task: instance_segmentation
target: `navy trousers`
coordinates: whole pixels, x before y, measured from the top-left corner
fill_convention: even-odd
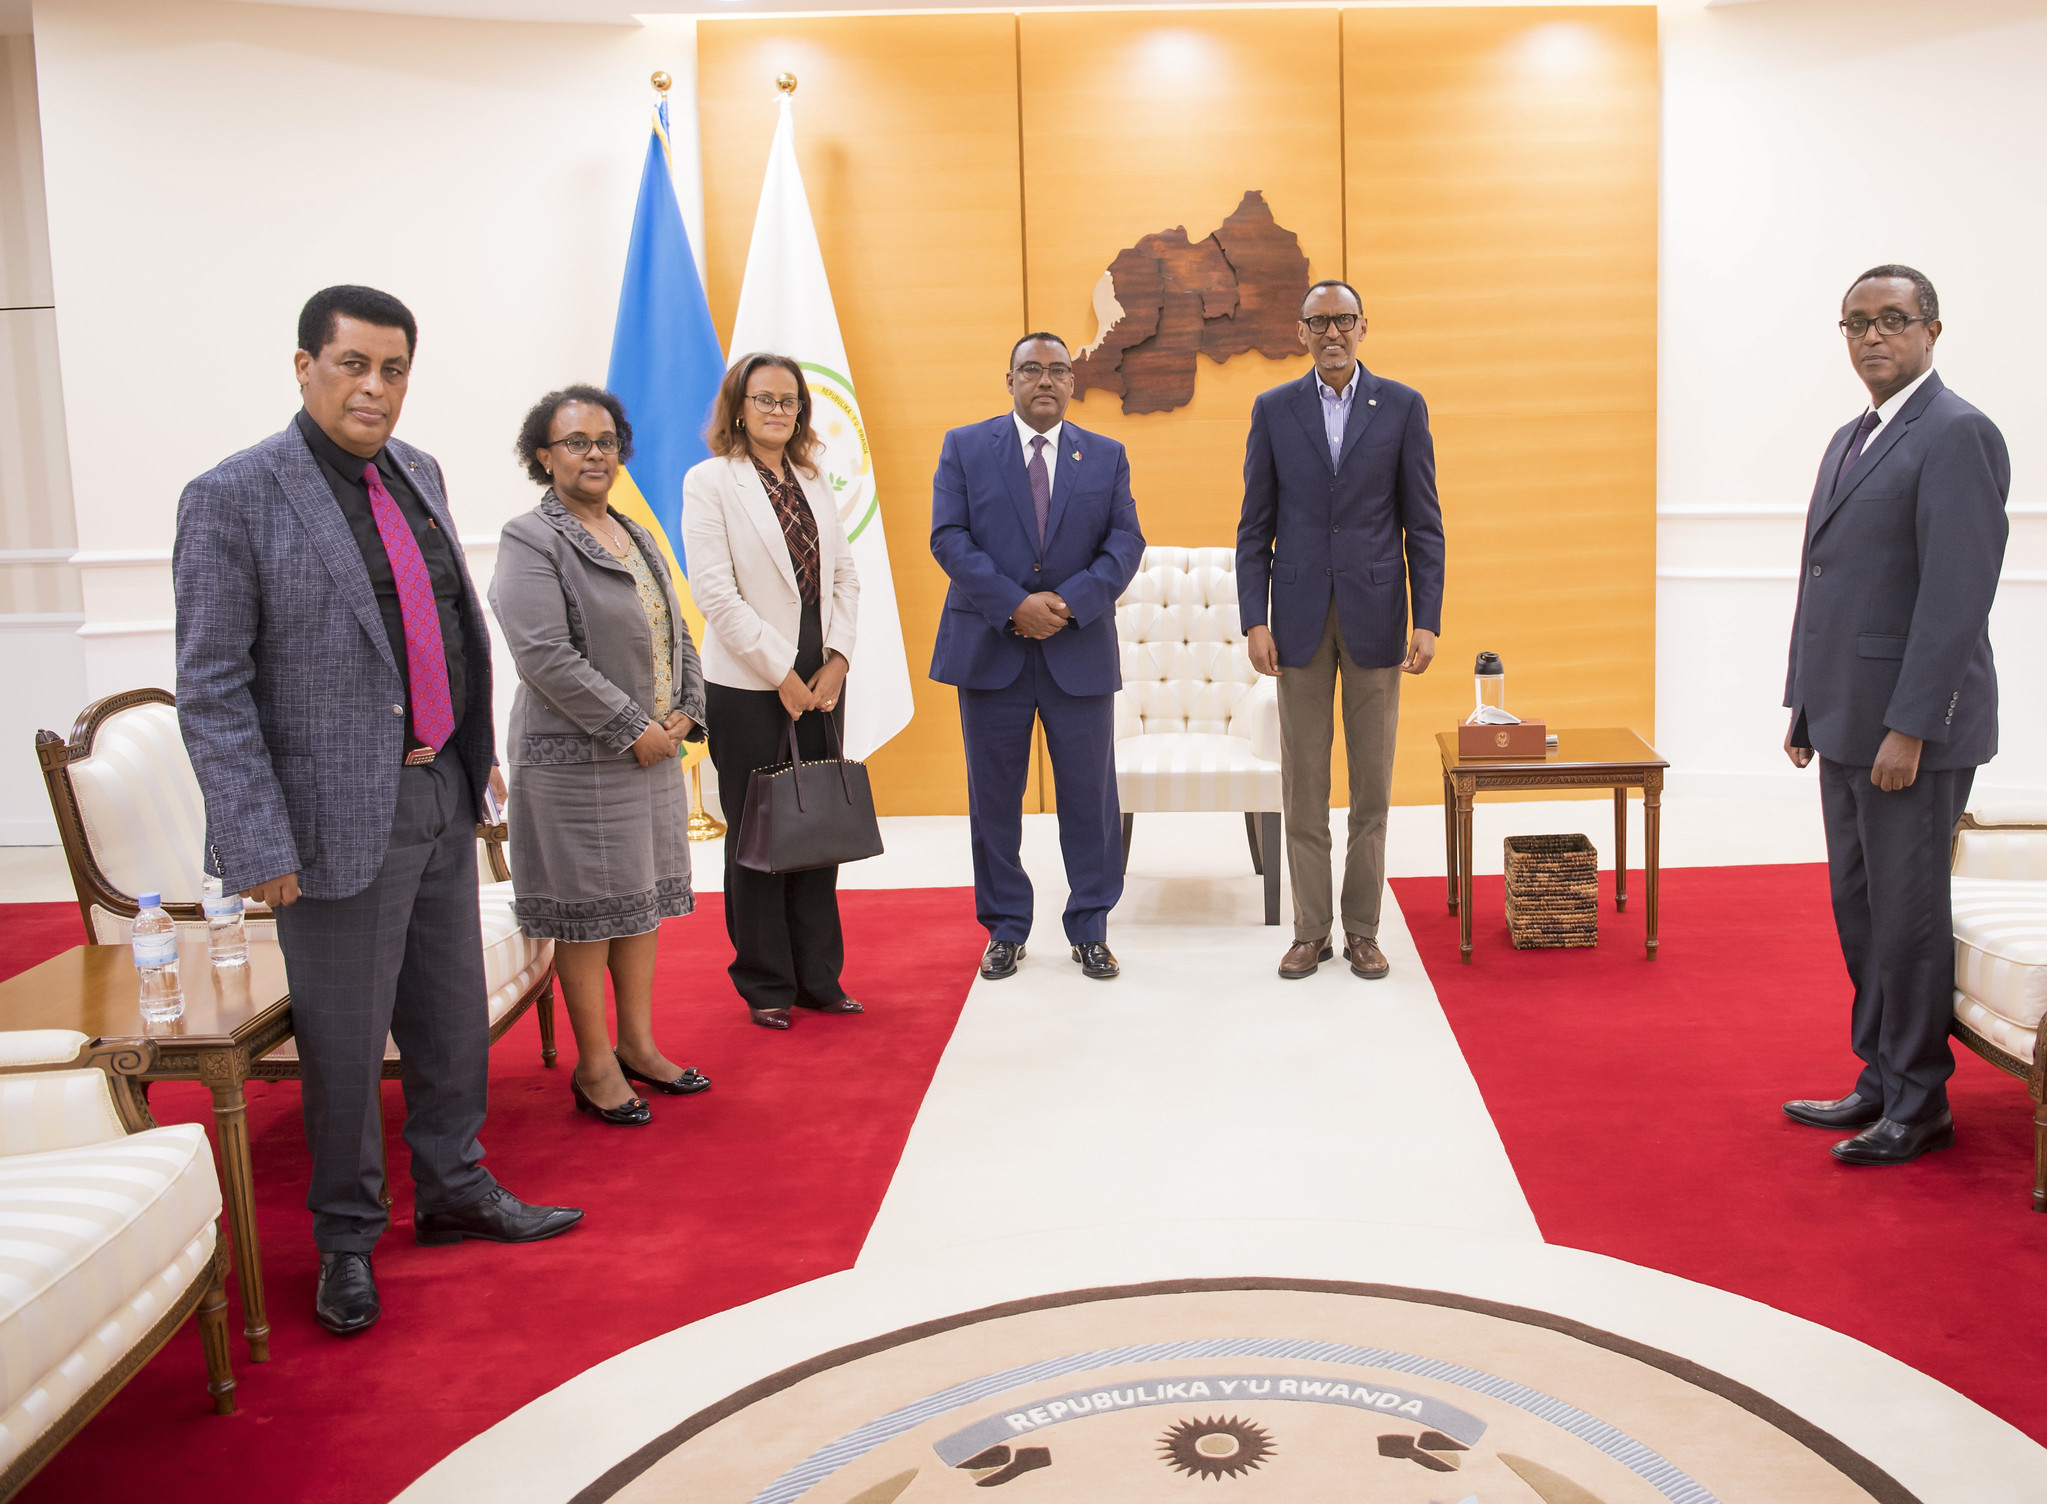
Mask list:
[[[416,1206],[425,1211],[452,1210],[480,1199],[495,1187],[478,1140],[487,1106],[489,1019],[478,904],[474,799],[460,758],[449,756],[402,771],[387,854],[379,874],[363,891],[342,900],[301,899],[276,911],[278,941],[285,961],[301,1063],[304,1128],[313,1163],[307,1199],[320,1252],[370,1252],[386,1225],[378,1099],[387,1032],[399,1045]]]
[[[1820,778],[1832,900],[1844,960],[1855,990],[1851,1022],[1852,1047],[1864,1066],[1854,1089],[1867,1100],[1882,1102],[1885,1118],[1910,1125],[1938,1115],[1946,1106],[1945,1083],[1955,1068],[1948,1036],[1952,1007],[1955,959],[1950,898],[1950,848],[1955,827],[1967,804],[1975,769],[1921,770],[1908,788],[1886,793],[1870,782],[1871,767],[1845,765],[1821,758]]]
[[[1063,920],[1069,943],[1105,941],[1107,916],[1123,892],[1120,815],[1114,768],[1114,693],[1074,697],[1059,688],[1046,665],[1041,645],[1031,641],[1024,668],[1010,685],[998,690],[958,689],[967,764],[977,915],[993,940],[1024,942],[1033,923],[1033,888],[1021,862],[1022,805],[1032,751],[1034,720],[1043,722],[1053,771],[1062,852],[1070,890]]]

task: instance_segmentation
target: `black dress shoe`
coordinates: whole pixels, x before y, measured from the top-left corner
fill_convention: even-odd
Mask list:
[[[504,1187],[498,1185],[477,1202],[450,1211],[426,1212],[414,1209],[415,1241],[424,1246],[446,1246],[468,1239],[520,1244],[550,1238],[568,1230],[582,1220],[585,1212],[575,1208],[526,1204]]]
[[[1005,979],[1015,975],[1019,968],[1018,964],[1025,954],[1025,943],[994,940],[986,948],[980,967],[980,977],[991,980]]]
[[[1103,980],[1114,979],[1119,975],[1120,967],[1105,942],[1083,942],[1072,946],[1072,959],[1080,963],[1084,976],[1090,979]]]
[[[1955,1139],[1952,1114],[1944,1108],[1938,1115],[1923,1122],[1907,1125],[1884,1118],[1854,1137],[1832,1146],[1832,1155],[1846,1163],[1861,1165],[1891,1165],[1907,1163],[1925,1154],[1950,1147]]]
[[[751,1022],[762,1027],[779,1030],[788,1030],[791,1026],[791,1013],[789,1008],[749,1008]]]
[[[689,1095],[708,1089],[711,1084],[710,1078],[693,1068],[686,1068],[672,1081],[659,1081],[635,1070],[615,1050],[614,1055],[625,1078],[630,1082],[670,1095]]]
[[[334,1334],[344,1336],[355,1334],[375,1324],[382,1311],[372,1271],[370,1254],[335,1252],[321,1254],[316,1299],[316,1316],[321,1325]]]
[[[843,996],[834,1001],[825,1003],[804,1002],[800,999],[796,1005],[810,1011],[828,1014],[848,1015],[865,1013],[862,1004],[848,996]]]
[[[1881,1104],[1853,1093],[1836,1100],[1794,1100],[1783,1104],[1782,1111],[1796,1121],[1811,1126],[1832,1129],[1858,1129],[1877,1123],[1882,1117]]]
[[[590,1098],[572,1071],[570,1079],[573,1098],[578,1111],[593,1113],[600,1121],[617,1126],[645,1126],[652,1122],[651,1108],[644,1100],[636,1096],[616,1108],[601,1108]]]

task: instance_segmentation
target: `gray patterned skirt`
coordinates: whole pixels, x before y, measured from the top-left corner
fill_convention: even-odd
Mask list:
[[[514,911],[526,936],[572,942],[600,941],[651,932],[664,918],[691,913],[694,906],[688,833],[689,806],[685,773],[675,758],[645,769],[631,755],[592,762],[513,766],[509,775],[510,862],[515,892]]]

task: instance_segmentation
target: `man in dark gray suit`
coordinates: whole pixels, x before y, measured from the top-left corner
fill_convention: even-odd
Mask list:
[[[453,527],[438,463],[390,436],[405,398],[417,333],[412,315],[395,297],[344,285],[315,294],[300,316],[296,372],[305,406],[289,426],[190,483],[180,500],[174,556],[179,724],[207,804],[208,869],[229,890],[272,906],[291,990],[312,1175],[308,1198],[321,1257],[316,1316],[337,1335],[364,1330],[381,1314],[369,1253],[386,1226],[378,1097],[387,1031],[400,1047],[418,1242],[530,1241],[568,1230],[581,1211],[521,1203],[482,1167],[489,1038],[473,833],[485,787],[496,783],[488,632]]]
[[[1861,1130],[1831,1150],[1851,1164],[1900,1164],[1953,1143],[1953,1125],[1944,1090],[1955,1063],[1947,1041],[1954,968],[1948,850],[1977,768],[1997,750],[1997,687],[1987,629],[2007,536],[2008,456],[2000,431],[1986,416],[1944,387],[1931,362],[1941,329],[1937,293],[1924,273],[1888,264],[1862,274],[1844,297],[1841,325],[1855,369],[1870,393],[1870,409],[1835,434],[1824,457],[1809,512],[1789,658],[1787,755],[1802,768],[1818,753],[1835,922],[1854,992],[1850,1038],[1864,1067],[1851,1093],[1838,1099],[1788,1101],[1785,1113],[1814,1127]]]

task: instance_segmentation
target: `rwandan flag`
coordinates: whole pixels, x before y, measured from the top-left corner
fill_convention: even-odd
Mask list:
[[[634,457],[620,470],[609,498],[611,506],[648,528],[662,545],[693,640],[702,648],[705,623],[691,596],[680,528],[686,471],[710,455],[703,437],[725,367],[670,175],[668,109],[665,98],[655,112],[630,238],[607,379],[608,388],[622,400],[633,429]],[[702,743],[691,746],[686,761],[701,755]]]

